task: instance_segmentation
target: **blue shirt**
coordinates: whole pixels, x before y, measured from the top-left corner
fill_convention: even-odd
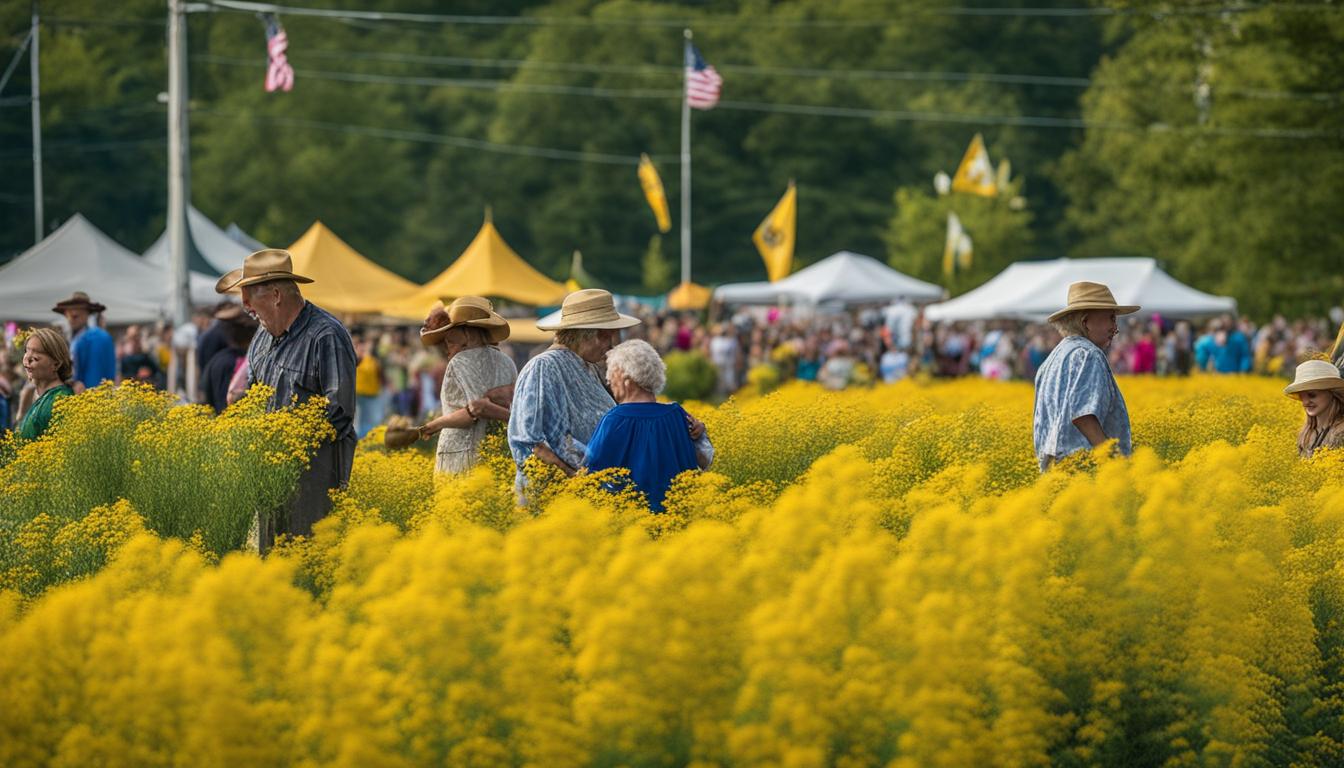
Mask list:
[[[646,496],[651,510],[661,513],[666,493],[674,477],[684,471],[698,469],[695,444],[689,436],[686,413],[678,404],[642,403],[628,403],[615,406],[603,417],[588,444],[585,464],[592,472],[619,466],[629,469],[633,485]]]
[[[517,377],[507,434],[511,452],[518,467],[517,480],[521,489],[523,465],[536,444],[543,443],[573,468],[581,465],[585,455],[577,444],[590,442],[596,428],[604,416],[615,404],[595,370],[568,348],[555,347],[536,356],[526,363]]]
[[[1046,359],[1037,373],[1033,426],[1034,448],[1043,471],[1049,458],[1060,459],[1077,452],[1091,449],[1091,444],[1072,421],[1090,414],[1097,418],[1106,437],[1116,440],[1119,452],[1128,456],[1132,450],[1130,423],[1127,409],[1104,352],[1083,336],[1071,336],[1063,339]]]
[[[75,336],[71,348],[73,360],[73,379],[83,384],[85,388],[93,388],[105,381],[115,381],[117,364],[115,346],[111,336],[102,328],[89,324]]]

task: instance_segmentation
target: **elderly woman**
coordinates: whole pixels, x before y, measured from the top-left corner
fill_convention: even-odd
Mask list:
[[[48,428],[51,422],[54,403],[61,398],[74,395],[72,388],[66,384],[73,374],[73,365],[69,347],[62,333],[50,328],[34,329],[26,341],[22,364],[24,371],[33,385],[36,399],[23,416],[16,432],[21,439],[32,440],[41,436]]]
[[[1125,403],[1109,365],[1106,351],[1118,330],[1116,316],[1139,311],[1139,306],[1117,305],[1111,292],[1105,285],[1089,282],[1076,282],[1069,287],[1067,306],[1049,317],[1049,321],[1064,338],[1050,354],[1037,372],[1033,430],[1035,450],[1041,472],[1069,455],[1115,440],[1120,454],[1129,455],[1132,449],[1129,417]]]
[[[644,340],[630,340],[616,346],[607,355],[607,380],[617,405],[605,414],[587,446],[585,465],[594,471],[615,467],[628,468],[634,486],[644,493],[652,510],[661,513],[665,495],[673,479],[683,471],[708,468],[715,450],[703,431],[698,440],[692,440],[687,431],[689,416],[677,403],[660,404],[655,399],[666,382],[666,368],[656,350]]]
[[[1296,367],[1294,382],[1284,389],[1284,394],[1299,398],[1306,415],[1305,422],[1297,437],[1299,455],[1303,458],[1310,458],[1317,450],[1344,447],[1344,381],[1335,365],[1325,360],[1307,360]]]
[[[516,483],[520,491],[523,483],[522,467],[528,457],[535,453],[540,460],[558,467],[571,476],[584,460],[582,445],[590,441],[599,421],[616,404],[603,383],[602,364],[608,352],[619,340],[621,330],[640,324],[639,319],[616,312],[611,293],[600,289],[584,289],[566,296],[559,314],[536,323],[540,329],[556,331],[555,344],[526,363],[519,374],[508,432],[510,449],[518,468]]]
[[[447,309],[437,308],[431,313],[420,333],[422,344],[428,347],[440,346],[448,359],[441,386],[442,415],[417,428],[421,439],[437,432],[436,474],[461,474],[478,464],[480,443],[492,421],[508,421],[517,369],[513,361],[496,346],[510,335],[510,329],[506,320],[495,312],[487,299],[474,296],[457,298]]]

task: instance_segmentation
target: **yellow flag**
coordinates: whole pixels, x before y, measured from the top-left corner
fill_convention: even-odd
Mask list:
[[[952,191],[961,192],[989,197],[997,196],[996,174],[987,152],[981,135],[977,133],[972,140],[952,180]]]
[[[752,238],[765,263],[769,281],[774,282],[787,276],[791,273],[795,246],[797,209],[795,184],[791,180],[787,190],[775,207],[756,229]]]
[[[972,264],[973,248],[970,237],[964,230],[958,218],[955,213],[949,211],[947,221],[947,230],[943,260],[943,274],[949,277],[959,270],[968,270]]]
[[[669,231],[671,227],[668,203],[660,176],[647,154],[641,154],[638,170],[638,177],[649,205],[655,214],[659,231],[665,233]]]

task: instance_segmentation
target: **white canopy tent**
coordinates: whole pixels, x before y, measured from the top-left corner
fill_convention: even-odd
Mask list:
[[[1208,315],[1236,311],[1235,300],[1198,291],[1176,280],[1160,269],[1153,258],[1098,258],[1075,260],[1067,259],[1015,263],[981,286],[952,300],[931,305],[925,309],[925,317],[934,321],[960,321],[1000,319],[1042,320],[1066,305],[1069,284],[1080,281],[1091,281],[1108,285],[1119,304],[1139,305],[1143,315],[1159,314],[1181,317]]]
[[[187,215],[189,240],[188,266],[191,271],[215,278],[242,265],[243,260],[251,251],[245,246],[231,237],[194,206],[189,206]],[[164,269],[169,267],[169,242],[165,231],[144,254],[145,261]]]
[[[0,268],[0,320],[32,322],[54,321],[53,304],[77,291],[85,291],[96,301],[107,306],[104,319],[113,324],[154,321],[166,310],[169,292],[167,270],[149,263],[113,240],[80,214],[75,214],[53,233]],[[214,294],[214,279],[193,274],[192,287],[193,300],[212,304],[220,298]]]
[[[840,251],[777,282],[752,282],[721,285],[714,292],[714,299],[735,304],[772,304],[786,301],[814,305],[825,303],[857,304],[887,302],[902,299],[918,302],[936,301],[945,295],[943,288],[911,277],[891,268],[871,257],[847,251]]]

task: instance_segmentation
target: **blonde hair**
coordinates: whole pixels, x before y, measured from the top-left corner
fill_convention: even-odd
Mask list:
[[[1317,438],[1337,427],[1344,421],[1344,389],[1334,389],[1328,390],[1330,397],[1328,406],[1330,410],[1329,421],[1323,424],[1318,418],[1308,415],[1299,433],[1298,440],[1298,448],[1300,453],[1304,453],[1312,449]]]
[[[1086,336],[1086,328],[1084,322],[1087,310],[1077,310],[1066,313],[1050,323],[1062,337],[1075,336]]]
[[[54,361],[59,379],[64,382],[71,378],[73,365],[69,346],[64,336],[56,330],[51,328],[33,328],[28,336],[29,340],[36,339],[43,353]]]

